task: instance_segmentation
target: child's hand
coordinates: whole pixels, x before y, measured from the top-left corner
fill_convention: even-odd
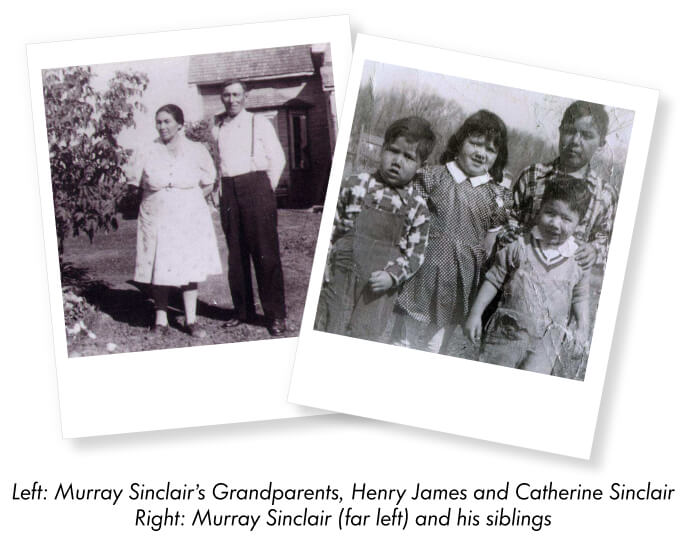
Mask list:
[[[575,259],[583,270],[590,268],[596,261],[597,253],[595,249],[591,244],[587,243],[583,243],[579,245],[579,246],[574,255]]]
[[[480,339],[482,331],[482,324],[480,315],[470,315],[463,326],[463,331],[465,335],[470,339],[472,343],[476,344]]]
[[[588,329],[582,326],[583,327],[578,327],[574,330],[573,334],[575,345],[584,353],[588,353],[590,345],[588,334]]]
[[[393,279],[389,273],[385,271],[381,270],[382,271],[376,271],[372,273],[368,283],[372,291],[376,293],[381,293],[385,292],[390,289],[393,285]]]
[[[324,282],[328,284],[331,280],[332,276],[332,269],[331,264],[329,259],[327,257],[326,267],[325,265]]]
[[[510,222],[502,227],[496,234],[495,241],[495,249],[496,251],[504,247],[517,240],[523,234],[523,228],[515,222]]]

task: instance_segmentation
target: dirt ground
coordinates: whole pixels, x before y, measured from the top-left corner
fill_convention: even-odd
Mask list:
[[[210,278],[199,287],[198,320],[202,329],[202,338],[192,338],[183,332],[183,310],[180,294],[170,295],[170,332],[164,336],[149,331],[154,312],[146,287],[132,281],[135,260],[136,220],[120,220],[120,227],[115,233],[95,235],[92,245],[84,235],[66,241],[64,251],[63,288],[73,290],[77,298],[66,306],[65,317],[67,330],[68,352],[70,357],[258,340],[270,338],[263,319],[259,316],[256,325],[242,325],[232,328],[223,327],[224,322],[233,317],[233,309],[226,274],[227,250],[216,210],[213,217],[224,273]],[[279,209],[279,235],[286,290],[288,337],[298,335],[321,215],[310,211]],[[76,309],[82,312],[83,322],[79,327],[75,327]]]

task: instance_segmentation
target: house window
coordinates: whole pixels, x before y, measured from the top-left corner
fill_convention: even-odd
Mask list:
[[[310,168],[310,156],[308,139],[307,118],[307,113],[304,111],[291,111],[289,114],[289,145],[290,167],[294,170],[302,170]]]

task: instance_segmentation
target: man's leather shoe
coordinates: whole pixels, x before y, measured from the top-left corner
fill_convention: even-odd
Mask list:
[[[277,319],[273,319],[270,324],[268,328],[269,333],[273,336],[277,336],[282,335],[287,331],[286,321],[282,317]]]

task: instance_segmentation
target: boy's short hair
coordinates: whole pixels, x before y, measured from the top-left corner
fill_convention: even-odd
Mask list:
[[[553,201],[562,201],[566,203],[572,211],[578,214],[580,219],[584,216],[591,199],[591,193],[585,180],[574,178],[560,178],[548,182],[542,195],[541,202],[541,208],[548,202]]]
[[[436,137],[429,122],[418,116],[408,116],[395,121],[385,130],[383,146],[385,147],[400,137],[404,137],[408,142],[413,143],[417,142],[417,154],[421,162],[425,162],[435,147]]]
[[[445,164],[455,159],[461,150],[465,140],[471,136],[484,136],[488,142],[492,142],[498,152],[496,159],[488,173],[498,181],[502,180],[504,169],[507,163],[508,157],[507,129],[505,124],[499,116],[487,110],[480,110],[467,118],[456,132],[449,139],[445,150],[441,156],[440,163]]]
[[[578,100],[572,103],[565,111],[559,127],[561,128],[566,125],[574,123],[577,119],[588,116],[592,117],[600,136],[602,144],[607,134],[609,122],[609,117],[603,105],[596,103]]]

